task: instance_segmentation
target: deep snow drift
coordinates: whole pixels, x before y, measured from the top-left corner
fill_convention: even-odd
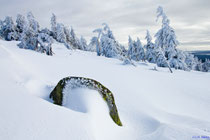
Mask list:
[[[16,46],[17,42],[10,42],[0,41],[0,120],[0,140],[20,140],[24,139],[31,140],[58,140],[70,140],[95,140],[133,140],[137,139],[154,140],[188,140],[200,136],[210,136],[210,89],[209,85],[210,81],[210,73],[197,72],[193,71],[189,72],[174,70],[173,74],[169,73],[167,68],[157,68],[158,72],[153,70],[155,65],[141,62],[136,63],[137,67],[130,65],[122,65],[122,61],[101,57],[97,57],[96,53],[80,51],[68,51],[63,45],[57,44],[53,44],[54,56],[49,56],[28,50],[20,49]],[[51,91],[58,81],[67,76],[81,76],[95,79],[103,84],[113,92],[123,126],[119,127],[113,122],[108,113],[108,109],[104,101],[96,91],[84,89],[73,90],[67,101],[66,105],[63,107],[52,104],[48,97]]]

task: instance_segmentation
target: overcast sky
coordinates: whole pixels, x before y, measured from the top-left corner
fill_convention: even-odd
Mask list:
[[[56,14],[58,21],[65,24],[67,26],[73,26],[78,37],[82,34],[88,41],[95,34],[91,32],[96,28],[101,27],[101,24],[105,22],[108,23],[116,38],[119,42],[126,45],[128,41],[128,34],[134,39],[138,36],[144,44],[145,40],[146,29],[150,30],[152,37],[161,26],[161,22],[156,22],[156,10],[159,5],[163,7],[167,15],[171,22],[171,26],[175,29],[177,37],[180,43],[180,48],[186,50],[201,50],[210,50],[210,0],[161,0],[0,0],[0,19],[3,19],[7,15],[14,17],[19,13],[25,15],[28,11],[32,11],[34,15],[42,27],[50,27],[50,18],[52,13]]]

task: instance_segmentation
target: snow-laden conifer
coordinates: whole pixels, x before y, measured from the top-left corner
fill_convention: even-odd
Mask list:
[[[88,45],[87,46],[87,42],[86,39],[82,36],[81,35],[80,41],[80,45],[82,50],[87,51],[91,50],[90,49]]]
[[[13,21],[12,17],[6,16],[5,20],[0,23],[1,25],[0,36],[4,39],[8,41],[15,40],[19,39],[18,38],[17,32],[16,31],[16,27]]]
[[[210,72],[210,60],[209,59],[205,59],[205,62],[203,64],[203,69],[201,69],[205,72]]]
[[[142,46],[141,42],[139,38],[137,38],[137,41],[133,41],[131,37],[129,36],[128,46],[129,46],[128,50],[128,54],[129,58],[136,61],[140,61],[140,60],[144,61],[145,59],[145,55],[144,48]]]
[[[159,6],[157,10],[157,20],[158,20],[160,16],[162,19],[162,26],[160,30],[155,34],[156,40],[155,42],[156,46],[161,48],[162,49],[165,56],[171,67],[181,69],[186,70],[186,67],[185,60],[183,60],[185,56],[184,57],[182,53],[181,55],[181,51],[179,51],[175,48],[179,45],[179,43],[176,37],[174,29],[170,26],[170,22],[168,18],[164,12],[162,7]]]
[[[93,43],[96,45],[96,51],[98,56],[102,55],[101,54],[101,47],[99,41],[101,37],[101,35],[103,30],[100,28],[96,29],[92,32],[99,34],[97,36],[92,38],[91,41]]]
[[[152,63],[156,63],[156,60],[157,58],[155,45],[152,41],[152,38],[148,30],[147,29],[147,33],[145,38],[147,42],[147,43],[144,47],[146,50],[145,57],[148,62]],[[158,49],[157,51],[159,51]]]
[[[39,50],[37,51],[44,53],[46,53],[48,55],[53,55],[52,48],[51,46],[53,42],[53,38],[50,36],[45,32],[41,32],[41,34],[40,32],[38,36]]]
[[[52,14],[51,21],[50,20],[51,25],[51,29],[53,36],[54,39],[57,39],[57,18],[55,14]]]
[[[137,40],[136,44],[137,44],[138,55],[137,59],[138,57],[138,60],[145,61],[145,51],[141,42],[139,38],[137,38]]]
[[[29,49],[37,51],[39,50],[38,41],[39,25],[37,21],[35,19],[32,13],[30,11],[27,15],[27,23],[23,26],[23,30],[21,34],[21,37],[20,40],[22,42],[17,45],[21,48],[28,49]]]
[[[129,36],[128,43],[128,51],[127,52],[130,59],[132,58],[133,50],[134,49],[133,45],[133,41],[131,37],[132,36]]]

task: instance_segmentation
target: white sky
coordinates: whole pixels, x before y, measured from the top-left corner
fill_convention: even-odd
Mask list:
[[[53,12],[56,14],[59,22],[63,23],[67,26],[73,26],[78,37],[82,34],[88,41],[95,34],[91,32],[96,28],[101,27],[101,24],[105,22],[109,24],[117,40],[121,43],[125,45],[128,43],[128,34],[134,39],[138,36],[144,44],[145,38],[147,28],[153,36],[161,26],[160,22],[156,23],[156,10],[159,5],[163,7],[167,15],[171,22],[171,26],[175,29],[177,37],[180,43],[179,48],[186,50],[210,50],[210,0],[180,0],[182,1],[174,0],[52,0],[0,0],[0,19],[3,19],[7,15],[15,17],[18,13],[25,15],[28,11],[32,11],[34,15],[42,27],[50,27],[50,18]]]

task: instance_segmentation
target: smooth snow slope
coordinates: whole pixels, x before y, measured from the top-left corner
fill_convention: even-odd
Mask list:
[[[25,139],[30,140],[58,140],[81,140],[156,140],[189,140],[199,136],[210,136],[210,89],[209,85],[210,81],[210,73],[194,72],[187,72],[178,70],[174,70],[173,74],[169,73],[167,68],[158,68],[158,71],[151,70],[156,66],[148,63],[136,63],[137,67],[129,65],[123,65],[119,60],[102,57],[97,57],[95,53],[79,51],[69,51],[62,45],[56,44],[52,47],[55,53],[53,57],[38,53],[28,50],[20,49],[16,46],[17,42],[10,42],[0,41],[0,140],[21,140]],[[95,91],[84,89],[80,89],[72,90],[67,100],[67,104],[63,107],[52,104],[48,97],[50,92],[59,80],[68,76],[81,76],[95,79],[103,84],[113,92],[123,127],[117,126],[110,118],[107,107],[100,95]]]

